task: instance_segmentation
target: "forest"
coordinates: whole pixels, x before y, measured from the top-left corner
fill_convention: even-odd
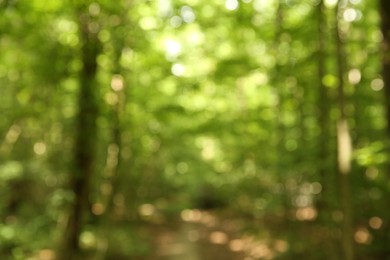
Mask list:
[[[0,0],[0,259],[9,260],[132,260],[243,260],[266,259],[289,260],[386,260],[390,258],[390,1],[350,0],[74,0]]]

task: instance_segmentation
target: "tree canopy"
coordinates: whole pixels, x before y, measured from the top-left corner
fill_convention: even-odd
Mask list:
[[[390,73],[389,58],[390,6],[385,1],[351,0],[122,0],[118,1],[0,0],[0,112],[0,259],[175,259],[159,253],[164,235],[185,233],[189,243],[198,243],[197,248],[189,247],[184,251],[196,259],[334,259],[387,259],[390,253],[390,215],[388,199],[390,188],[389,138],[390,134]],[[211,252],[207,243],[225,246],[226,251]]]

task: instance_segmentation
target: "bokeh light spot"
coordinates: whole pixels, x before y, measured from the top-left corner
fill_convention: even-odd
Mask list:
[[[37,142],[36,144],[35,142],[33,149],[35,153],[35,154],[40,155],[41,155],[45,154],[46,150],[46,146],[45,143],[41,142]]]
[[[225,6],[227,10],[231,10],[232,11],[237,9],[239,5],[239,4],[238,0],[226,0],[225,2]]]
[[[358,84],[361,80],[361,74],[360,70],[356,69],[351,69],[348,74],[348,79],[350,83],[356,85],[354,84]]]
[[[369,244],[371,242],[372,238],[372,237],[369,231],[365,228],[359,228],[355,233],[354,237],[356,242],[360,244]]]
[[[178,77],[183,76],[184,72],[185,74],[185,69],[184,65],[177,63],[176,63],[172,65],[171,70],[172,74]]]
[[[373,217],[369,219],[369,224],[371,228],[375,229],[379,229],[381,228],[383,224],[383,220],[379,217]]]
[[[384,83],[382,79],[378,78],[371,81],[371,86],[372,90],[377,91],[379,91],[383,89],[384,85]]]
[[[212,232],[209,237],[210,242],[216,244],[226,244],[228,240],[228,237],[226,233],[219,231],[214,231],[216,232]]]

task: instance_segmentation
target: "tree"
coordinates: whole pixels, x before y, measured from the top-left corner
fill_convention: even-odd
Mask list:
[[[354,259],[353,236],[353,229],[352,202],[350,182],[351,166],[352,144],[347,118],[346,109],[345,80],[346,62],[346,58],[343,41],[346,32],[342,30],[341,23],[343,22],[341,18],[344,12],[346,5],[346,1],[339,1],[336,10],[336,40],[338,80],[338,100],[339,118],[337,122],[337,162],[339,174],[340,186],[340,204],[343,214],[342,243],[343,259],[350,260]]]
[[[93,4],[82,3],[75,6],[75,13],[79,28],[80,36],[80,52],[82,67],[79,76],[79,89],[78,106],[79,110],[76,119],[76,134],[74,148],[74,165],[71,170],[72,174],[71,179],[71,186],[74,196],[74,201],[70,213],[66,230],[64,237],[64,248],[61,254],[66,259],[77,257],[80,252],[79,238],[86,220],[89,218],[90,208],[91,204],[89,200],[91,183],[92,178],[96,177],[95,163],[96,159],[97,121],[99,111],[98,98],[98,93],[96,77],[98,67],[97,62],[97,57],[99,53],[100,44],[98,39],[99,25],[95,16],[99,13],[94,13]]]
[[[196,245],[210,247],[209,236],[200,232],[220,229],[228,234],[224,248],[235,250],[249,258],[321,259],[386,258],[388,253],[388,154],[390,110],[388,45],[389,7],[386,1],[380,1],[381,17],[374,1],[265,1],[257,0],[193,1],[171,0],[147,1],[55,1],[2,0],[0,4],[0,81],[2,94],[0,98],[0,225],[0,259],[53,258],[59,242],[58,258],[107,259],[159,258],[158,243],[175,237],[199,239]],[[241,241],[250,241],[257,249],[240,246]],[[188,229],[188,219],[200,220]],[[206,223],[199,231],[194,228]]]
[[[386,131],[388,139],[390,136],[390,58],[389,54],[390,48],[390,4],[388,1],[380,0],[379,4],[381,19],[381,30],[383,38],[382,43],[381,49],[382,59],[382,76],[384,84],[385,105],[387,126]],[[384,238],[384,247],[388,246],[390,242],[390,238],[389,234],[390,226],[388,222],[384,230],[385,234],[387,233]],[[387,162],[387,181],[389,181],[390,164]],[[382,256],[384,257],[388,255],[389,252],[388,249],[383,252]],[[386,195],[389,191],[387,190]]]

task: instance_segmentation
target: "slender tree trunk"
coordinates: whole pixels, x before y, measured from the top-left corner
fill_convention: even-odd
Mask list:
[[[123,77],[119,74],[113,75],[111,84],[115,95],[117,100],[113,107],[112,115],[113,121],[112,138],[112,142],[108,148],[107,165],[107,173],[111,187],[111,191],[107,194],[107,198],[106,213],[112,215],[115,213],[114,201],[115,195],[119,194],[119,185],[120,177],[119,173],[121,164],[122,144],[122,117],[125,100],[124,85],[124,81]]]
[[[318,36],[318,47],[317,51],[318,63],[318,83],[319,87],[318,96],[318,124],[320,128],[320,136],[318,142],[318,154],[320,181],[322,186],[322,190],[319,198],[316,204],[319,215],[319,219],[318,219],[320,227],[325,229],[326,242],[324,245],[324,251],[326,259],[339,259],[336,248],[337,247],[335,242],[331,237],[332,224],[330,214],[331,209],[332,211],[331,199],[333,179],[331,174],[332,170],[332,159],[331,150],[329,144],[329,140],[331,140],[330,117],[330,103],[328,89],[323,83],[323,79],[326,74],[326,31],[326,16],[324,12],[324,2],[321,0],[317,8]]]
[[[385,87],[386,107],[388,127],[387,128],[388,134],[390,137],[390,1],[384,0],[380,0],[381,20],[381,30],[383,35],[382,48],[382,74]]]
[[[104,194],[101,194],[104,208],[103,214],[99,216],[100,234],[100,239],[105,240],[105,246],[100,248],[98,253],[100,258],[105,260],[115,246],[116,241],[108,239],[106,235],[107,229],[117,224],[124,219],[126,213],[125,204],[126,197],[122,189],[125,176],[120,175],[122,164],[123,137],[124,128],[123,123],[126,100],[126,84],[124,75],[128,75],[129,71],[125,72],[121,65],[121,59],[127,35],[120,35],[112,33],[112,41],[114,48],[112,73],[110,94],[113,98],[109,108],[110,112],[109,119],[111,123],[111,130],[110,143],[107,148],[107,155],[104,180],[104,184],[110,187]],[[130,23],[127,17],[128,11],[131,7],[132,3],[125,3],[125,1],[121,1],[117,3],[118,8],[117,12],[112,12],[120,17],[121,23],[112,28],[113,33],[119,26]],[[118,204],[118,199],[123,200]],[[125,171],[129,174],[129,168]]]
[[[318,73],[319,83],[318,108],[319,112],[318,123],[321,131],[319,143],[319,156],[321,164],[319,170],[323,186],[322,195],[318,210],[322,212],[323,208],[326,208],[325,201],[325,195],[327,191],[326,183],[327,179],[326,176],[328,159],[329,157],[329,151],[328,147],[329,133],[328,129],[329,123],[329,111],[328,92],[325,85],[323,83],[323,79],[325,75],[325,34],[324,30],[325,24],[323,10],[323,1],[320,1],[317,12],[318,24]]]
[[[350,260],[354,259],[353,225],[353,221],[351,189],[350,177],[351,171],[351,162],[352,146],[346,112],[346,101],[344,76],[346,69],[346,58],[343,39],[345,33],[341,26],[342,21],[341,18],[347,3],[345,0],[340,0],[337,5],[336,12],[336,45],[338,69],[338,106],[340,115],[337,124],[337,162],[339,175],[340,189],[340,204],[343,215],[342,230],[342,244],[343,260]]]
[[[96,83],[96,78],[97,64],[96,59],[99,52],[99,44],[97,36],[98,30],[97,22],[93,22],[87,11],[88,5],[78,13],[81,48],[81,59],[83,67],[80,72],[79,77],[80,89],[78,103],[79,110],[76,120],[76,132],[74,150],[74,165],[71,178],[71,188],[75,197],[69,216],[68,222],[64,237],[64,246],[61,257],[69,259],[77,259],[80,251],[79,242],[80,235],[85,221],[89,214],[89,205],[90,181],[94,174],[95,152],[95,146],[97,135],[97,127],[96,122],[98,115],[98,105]]]
[[[122,150],[123,142],[122,138],[123,130],[123,117],[126,100],[126,84],[123,76],[124,72],[120,63],[121,57],[125,43],[125,36],[118,36],[112,40],[114,40],[114,46],[115,50],[114,55],[114,65],[112,71],[112,76],[111,85],[112,93],[115,97],[116,101],[112,105],[112,131],[111,152],[112,164],[107,160],[107,168],[109,181],[111,186],[111,190],[106,199],[106,221],[110,221],[110,217],[117,215],[117,209],[114,202],[116,195],[123,195],[120,190],[121,182],[120,170],[122,161]],[[131,9],[131,4],[126,4],[121,2],[122,10],[124,11],[120,11],[120,15],[122,22],[131,23],[126,17],[127,15],[127,10]],[[109,159],[110,151],[109,151],[107,159]]]
[[[115,225],[120,217],[123,217],[124,212],[120,212],[116,206],[115,201],[115,197],[120,194],[119,188],[121,179],[120,172],[122,148],[122,129],[121,118],[124,102],[124,92],[123,94],[124,80],[120,74],[114,74],[111,81],[111,85],[116,101],[112,108],[112,112],[110,115],[112,119],[112,139],[107,148],[107,154],[105,172],[105,177],[103,181],[103,185],[111,187],[101,194],[103,203],[103,211],[99,214],[98,223],[100,231],[100,239],[104,241],[105,246],[99,248],[98,254],[101,259],[105,259],[106,256],[110,249],[111,242],[106,235],[107,230],[111,225]]]
[[[379,5],[381,17],[381,29],[383,37],[382,46],[382,77],[384,82],[385,104],[386,113],[387,129],[386,128],[388,138],[390,141],[390,1],[386,0],[380,0],[380,5]],[[384,237],[382,242],[384,247],[382,255],[383,258],[388,257],[390,253],[390,223],[387,221],[384,228]],[[384,196],[384,206],[387,207],[389,206],[388,199],[389,191]],[[387,166],[387,179],[390,180],[390,164],[388,161]],[[383,217],[388,220],[390,216],[388,213]]]
[[[283,68],[280,64],[280,55],[278,51],[281,41],[281,36],[283,32],[283,11],[282,1],[279,1],[275,19],[275,26],[274,51],[275,59],[276,61],[275,70],[277,74],[274,75],[274,83],[277,88],[278,98],[278,103],[276,109],[276,145],[275,145],[277,157],[276,156],[274,162],[279,184],[282,189],[282,194],[281,192],[280,197],[283,207],[283,211],[282,211],[284,222],[287,223],[287,216],[289,208],[289,198],[287,197],[285,184],[286,182],[285,167],[286,163],[285,160],[281,160],[281,155],[285,154],[286,128],[284,124],[284,117],[285,113],[284,109],[285,103],[285,97],[286,95],[284,85],[281,83],[283,79],[280,76]]]

